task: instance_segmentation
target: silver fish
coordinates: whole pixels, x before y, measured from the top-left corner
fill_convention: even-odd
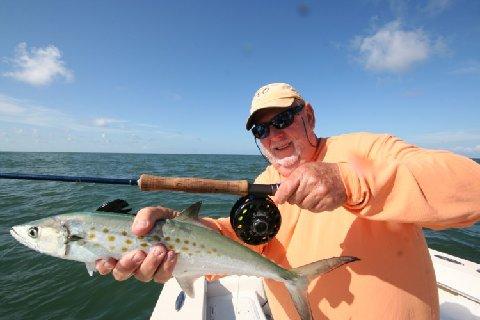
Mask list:
[[[176,218],[158,221],[150,233],[143,237],[137,237],[130,232],[134,216],[123,214],[101,213],[90,213],[86,212],[63,214],[42,219],[25,224],[12,227],[10,234],[22,244],[41,253],[64,259],[84,262],[90,275],[95,271],[95,260],[112,257],[118,259],[126,252],[137,249],[148,251],[152,245],[160,243],[179,254],[173,274],[184,292],[190,297],[194,297],[193,282],[198,276],[215,274],[224,275],[246,275],[267,278],[285,283],[301,319],[312,319],[307,297],[307,284],[312,278],[358,259],[350,256],[337,257],[317,261],[301,267],[288,270],[281,267],[257,253],[205,226],[198,221],[198,213],[202,203],[198,202],[192,205]]]

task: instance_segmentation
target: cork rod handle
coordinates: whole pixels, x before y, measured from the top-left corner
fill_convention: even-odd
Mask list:
[[[157,191],[162,190],[177,191],[181,191],[195,193],[222,193],[238,195],[242,196],[248,194],[248,180],[218,180],[187,177],[165,177],[142,174],[138,181],[139,188],[143,191]]]

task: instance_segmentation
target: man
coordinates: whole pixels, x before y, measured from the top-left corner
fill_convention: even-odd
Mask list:
[[[480,219],[480,166],[469,159],[443,151],[423,150],[389,135],[357,133],[327,138],[317,138],[314,132],[315,116],[313,109],[292,86],[284,83],[273,83],[260,88],[254,96],[246,126],[260,143],[260,149],[272,164],[256,178],[257,183],[282,183],[272,200],[278,204],[282,217],[282,225],[276,237],[267,244],[253,248],[281,266],[288,268],[298,267],[320,259],[343,255],[360,257],[360,261],[344,266],[311,281],[308,288],[309,300],[314,319],[439,319],[438,296],[433,268],[421,227],[436,229],[469,226]],[[140,251],[127,254],[119,261],[99,261],[96,266],[102,275],[111,272],[117,280],[124,280],[133,274],[138,280],[164,282],[170,278],[176,259],[175,253],[159,246],[147,254]],[[283,284],[266,279],[265,287],[274,319],[299,319],[294,307]],[[132,229],[138,236],[147,233],[157,219],[174,216],[173,210],[160,207],[150,207],[139,210]],[[226,236],[236,238],[227,219],[203,219],[204,223],[218,230]]]

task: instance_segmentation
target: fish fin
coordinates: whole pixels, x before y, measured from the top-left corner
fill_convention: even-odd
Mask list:
[[[202,203],[203,202],[199,201],[194,203],[187,208],[183,210],[177,218],[189,218],[194,220],[198,220],[199,213]]]
[[[183,277],[176,277],[176,279],[178,283],[182,290],[186,293],[189,298],[194,298],[195,294],[193,284],[196,278],[197,277],[185,276]]]
[[[315,277],[319,275],[324,274],[345,264],[355,261],[360,260],[359,258],[350,256],[342,256],[340,257],[336,257],[325,259],[320,260],[300,267],[289,270],[302,277],[306,277],[308,280],[312,280]]]
[[[324,274],[342,265],[358,260],[358,258],[349,256],[345,256],[341,257],[335,257],[321,260],[296,268],[290,270],[295,276],[291,279],[285,279],[286,286],[294,303],[296,309],[302,320],[308,320],[312,319],[309,302],[308,303],[307,290],[309,281],[319,275]]]
[[[286,287],[294,303],[296,309],[299,314],[301,320],[311,320],[312,318],[310,307],[307,295],[307,290],[308,282],[303,279],[303,280],[291,281],[286,282]]]
[[[93,276],[93,273],[96,271],[95,262],[87,262],[85,263],[87,270],[88,274],[91,276]]]
[[[199,217],[199,213],[202,203],[203,202],[199,201],[195,203],[194,203],[187,208],[181,212],[180,211],[179,215],[174,218],[176,220],[185,221],[189,223],[209,229],[212,229],[205,225],[200,222]]]
[[[133,209],[127,207],[129,206],[128,202],[122,199],[115,199],[115,200],[103,203],[101,206],[96,209],[96,211],[101,212],[108,212],[117,213],[130,214],[135,215],[129,212]]]

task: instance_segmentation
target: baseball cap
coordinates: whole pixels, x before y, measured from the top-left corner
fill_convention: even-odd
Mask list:
[[[289,84],[285,83],[270,83],[258,89],[253,98],[251,104],[250,111],[250,115],[246,123],[246,129],[249,130],[253,127],[253,120],[256,113],[260,110],[270,108],[286,108],[291,107],[296,98],[297,99],[304,101],[304,100],[295,88]]]

